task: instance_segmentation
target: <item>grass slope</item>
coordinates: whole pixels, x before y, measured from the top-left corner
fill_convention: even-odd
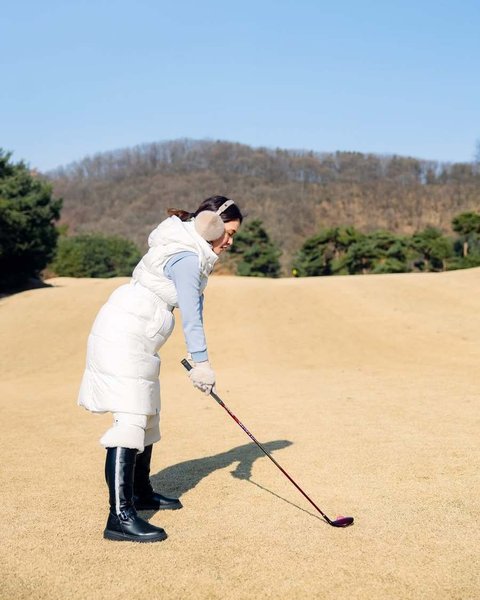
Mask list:
[[[164,493],[181,494],[184,510],[146,515],[169,532],[167,542],[149,545],[106,542],[101,537],[107,514],[107,492],[103,477],[104,453],[97,440],[110,423],[109,415],[93,416],[74,404],[84,363],[87,334],[97,311],[113,289],[127,280],[53,280],[54,287],[25,292],[0,300],[0,399],[3,457],[0,475],[3,514],[0,553],[2,599],[270,598],[375,599],[478,599],[479,580],[478,525],[479,455],[480,269],[447,273],[273,280],[213,277],[207,290],[206,321],[211,359],[218,375],[218,391],[229,406],[328,514],[353,514],[356,525],[343,531],[331,528],[318,519],[313,509],[216,404],[192,389],[179,361],[185,350],[180,324],[162,353],[162,442],[155,447],[152,469],[154,482]]]

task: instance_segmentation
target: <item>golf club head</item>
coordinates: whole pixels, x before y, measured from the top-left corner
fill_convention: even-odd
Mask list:
[[[333,521],[330,521],[329,524],[335,527],[347,527],[353,524],[355,518],[351,517],[340,517]]]

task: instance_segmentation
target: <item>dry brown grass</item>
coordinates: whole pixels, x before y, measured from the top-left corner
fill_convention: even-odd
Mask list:
[[[479,599],[479,501],[480,273],[479,269],[439,274],[268,280],[214,277],[207,290],[206,321],[212,362],[218,372],[218,391],[231,408],[331,517],[339,512],[355,516],[355,526],[339,531],[323,523],[304,499],[265,457],[261,457],[240,428],[211,400],[192,390],[179,361],[185,351],[180,326],[163,351],[163,439],[153,454],[154,482],[166,493],[181,493],[184,510],[147,515],[170,534],[166,542],[149,545],[108,542],[101,538],[107,515],[107,495],[103,477],[103,452],[97,440],[110,421],[109,415],[93,416],[75,406],[89,328],[100,305],[122,280],[54,280],[55,287],[21,293],[0,301],[2,446],[1,597],[6,599],[275,598],[367,599]]]

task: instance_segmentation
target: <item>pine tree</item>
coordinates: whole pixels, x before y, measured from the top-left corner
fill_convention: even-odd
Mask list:
[[[238,234],[235,237],[233,245],[230,250],[230,260],[235,264],[237,275],[244,276],[269,277],[276,278],[280,276],[281,270],[279,259],[281,252],[276,245],[271,241],[269,236],[262,224],[261,220],[255,219],[242,227]]]
[[[362,235],[352,227],[336,227],[322,230],[318,234],[307,239],[296,256],[293,262],[293,271],[296,276],[319,276],[332,275],[346,273],[345,268],[345,259],[348,248],[353,244],[361,239]]]
[[[400,273],[409,271],[407,255],[409,246],[407,240],[390,232],[382,230],[379,230],[367,235],[362,235],[360,239],[349,247],[345,260],[345,264],[349,274],[363,274]]]
[[[54,223],[59,219],[62,200],[52,198],[52,190],[50,185],[32,174],[29,169],[23,162],[15,163],[11,162],[11,154],[0,149],[0,289],[9,290],[28,285],[29,280],[39,278],[42,271],[54,255],[58,234]]]
[[[454,251],[456,256],[452,259],[448,261],[447,268],[450,270],[475,267],[480,266],[480,213],[466,212],[458,215],[452,220],[452,229],[460,235],[454,242]]]
[[[447,269],[447,260],[453,256],[453,245],[451,240],[442,235],[441,231],[433,227],[428,227],[423,230],[414,234],[411,239],[411,247],[416,256],[414,259],[414,266],[421,271],[443,271]]]
[[[466,258],[471,251],[472,248],[480,253],[480,213],[466,212],[455,216],[452,222],[452,228],[455,232],[460,234],[460,239],[457,241],[461,244],[462,250],[462,256]]]

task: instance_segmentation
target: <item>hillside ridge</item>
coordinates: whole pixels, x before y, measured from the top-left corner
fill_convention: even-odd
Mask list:
[[[400,234],[411,234],[427,226],[437,227],[445,233],[451,233],[451,219],[461,212],[477,210],[480,205],[480,166],[474,163],[443,163],[399,156],[384,156],[354,152],[317,153],[306,151],[258,148],[231,142],[186,139],[141,145],[95,155],[47,173],[56,194],[64,199],[62,222],[68,225],[70,233],[94,231],[123,235],[145,249],[148,234],[166,215],[167,208],[176,207],[194,210],[203,199],[214,194],[226,195],[237,201],[250,218],[260,218],[271,236],[283,251],[282,263],[286,267],[305,239],[325,227],[351,224],[365,233],[381,228]]]

